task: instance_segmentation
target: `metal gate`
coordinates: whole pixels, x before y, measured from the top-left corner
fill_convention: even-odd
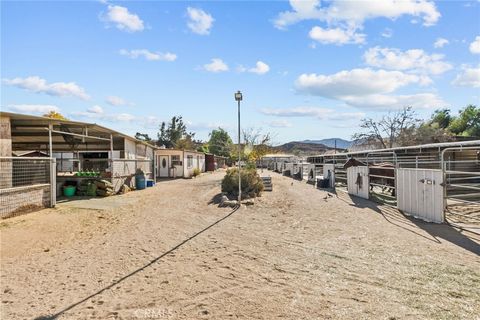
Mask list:
[[[55,158],[38,157],[0,157],[0,218],[6,218],[34,211],[46,207],[54,207],[56,203],[56,162]]]
[[[480,223],[480,147],[463,147],[447,148],[442,151],[441,156],[442,170],[445,182],[443,193],[444,193],[444,206],[447,219],[452,222],[478,226]]]
[[[398,209],[403,211],[404,213],[429,222],[444,223],[443,186],[443,174],[441,170],[427,169],[400,168],[396,170],[397,182],[397,191]]]
[[[362,198],[369,199],[369,181],[368,166],[356,166],[347,168],[347,185],[348,193]]]

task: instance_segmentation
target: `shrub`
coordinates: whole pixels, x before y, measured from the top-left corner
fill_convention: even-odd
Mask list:
[[[263,181],[254,169],[241,169],[241,181],[242,199],[255,197],[260,195],[264,188]],[[222,181],[222,191],[228,194],[229,196],[237,198],[238,196],[238,168],[228,169],[226,174]]]
[[[193,177],[195,177],[201,174],[201,173],[200,169],[196,168],[193,170]]]

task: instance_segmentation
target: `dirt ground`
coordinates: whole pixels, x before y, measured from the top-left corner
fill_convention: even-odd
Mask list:
[[[445,225],[434,225],[407,218],[392,208],[379,206],[369,201],[351,197],[341,192],[328,194],[304,183],[266,171],[273,179],[273,192],[266,193],[252,206],[234,211],[210,203],[220,189],[219,184],[224,173],[205,174],[196,179],[164,181],[149,189],[111,198],[66,202],[57,207],[1,221],[1,319],[337,319],[479,319],[480,309],[480,236]]]

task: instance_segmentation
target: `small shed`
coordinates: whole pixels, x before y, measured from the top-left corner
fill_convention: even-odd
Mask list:
[[[157,166],[156,175],[159,178],[190,178],[194,175],[194,170],[197,169],[201,172],[205,172],[206,168],[206,158],[204,153],[191,150],[171,149],[157,149],[155,152]]]

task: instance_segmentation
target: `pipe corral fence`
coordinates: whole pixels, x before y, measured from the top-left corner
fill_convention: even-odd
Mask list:
[[[405,213],[430,222],[444,223],[443,222],[480,225],[480,140],[471,141],[444,143],[378,150],[373,150],[323,155],[307,157],[306,162],[299,163],[285,159],[265,163],[266,168],[282,173],[286,170],[291,171],[291,176],[315,185],[318,180],[327,177],[327,167],[330,172],[328,178],[333,180],[331,187],[384,204],[396,207]],[[353,166],[348,168],[353,158],[355,161]]]

